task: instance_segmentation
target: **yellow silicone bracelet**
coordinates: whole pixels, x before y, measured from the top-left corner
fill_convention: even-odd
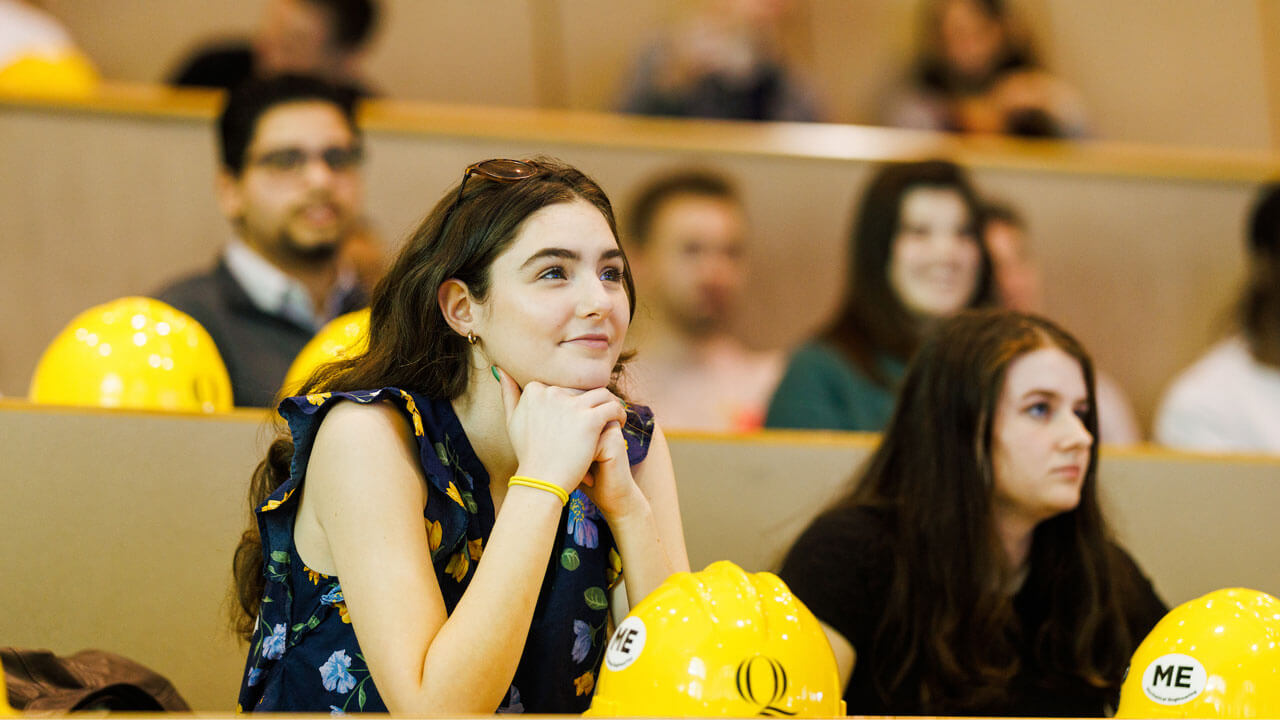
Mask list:
[[[569,500],[569,493],[561,487],[550,482],[524,476],[512,476],[508,482],[508,486],[513,486],[518,485],[543,490],[551,493],[555,495],[561,500],[562,504],[567,504]]]

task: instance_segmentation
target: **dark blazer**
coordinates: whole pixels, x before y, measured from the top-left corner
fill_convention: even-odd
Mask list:
[[[293,360],[314,334],[313,329],[300,326],[285,318],[264,312],[255,305],[221,259],[211,271],[186,277],[159,291],[154,297],[192,316],[208,331],[219,351],[230,375],[235,406],[273,407],[277,393]],[[368,303],[362,291],[354,291],[343,298],[340,313],[354,311]]]

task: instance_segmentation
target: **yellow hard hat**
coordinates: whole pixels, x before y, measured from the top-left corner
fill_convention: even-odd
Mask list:
[[[97,72],[87,58],[75,51],[58,51],[54,52],[26,54],[0,67],[0,93],[48,97],[71,97],[88,96],[97,88],[99,80]]]
[[[0,668],[0,717],[18,716],[20,714],[9,705],[8,700],[7,691],[5,686],[4,673]]]
[[[32,379],[29,394],[31,401],[46,404],[214,412],[232,409],[231,383],[226,369],[211,337],[193,318],[162,302],[144,297],[125,297],[91,308],[74,318],[43,353]]]
[[[796,717],[832,717],[846,714],[834,655],[818,621],[777,576],[765,572],[749,574],[730,562],[719,561],[698,573],[676,573],[647,597],[619,624],[608,645],[592,705],[585,715],[611,717],[746,717],[764,715]]]
[[[1117,716],[1136,718],[1235,718],[1280,717],[1280,599],[1259,591],[1236,588],[1219,590],[1174,608],[1157,624],[1134,653],[1122,690]]]
[[[324,326],[303,348],[295,358],[286,374],[283,385],[286,397],[300,392],[302,385],[317,368],[326,363],[363,352],[367,346],[370,312],[367,308],[336,317]]]

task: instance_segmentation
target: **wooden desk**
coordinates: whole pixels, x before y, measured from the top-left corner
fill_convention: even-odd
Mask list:
[[[0,496],[3,500],[4,603],[0,603],[0,636],[7,645],[49,648],[61,654],[92,646],[124,654],[166,675],[197,710],[226,712],[233,707],[246,651],[229,632],[230,556],[247,521],[246,485],[271,436],[264,414],[244,410],[224,417],[43,408],[0,400]],[[1246,586],[1280,595],[1280,530],[1271,517],[1280,505],[1280,459],[1197,456],[1139,450],[1104,453],[1102,473],[1108,509],[1122,539],[1171,605],[1220,587]],[[715,559],[730,559],[749,570],[772,569],[797,532],[842,489],[875,442],[875,436],[775,432],[748,437],[675,434],[670,436],[692,566],[699,569]]]

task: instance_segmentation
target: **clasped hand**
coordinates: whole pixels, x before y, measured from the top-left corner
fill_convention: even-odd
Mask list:
[[[554,483],[570,493],[580,486],[608,519],[631,512],[644,499],[632,476],[622,429],[626,421],[625,407],[620,399],[605,387],[585,391],[529,382],[522,388],[506,373],[498,370],[506,412],[508,433],[518,462],[518,474]]]

